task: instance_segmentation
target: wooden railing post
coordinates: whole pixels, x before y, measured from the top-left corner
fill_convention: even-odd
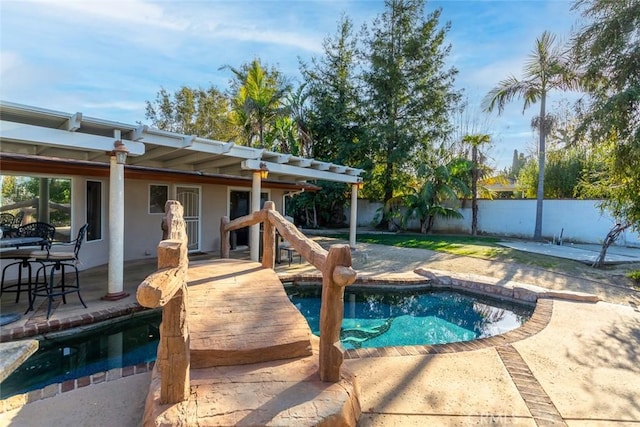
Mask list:
[[[229,238],[230,232],[226,228],[227,224],[230,222],[228,216],[224,216],[221,218],[220,231],[220,248],[221,258],[230,258],[230,245]]]
[[[266,211],[265,220],[263,223],[263,239],[262,244],[263,248],[262,259],[262,267],[273,269],[275,265],[275,228],[269,220],[268,211],[275,211],[275,205],[273,201],[267,201],[262,209]]]
[[[322,271],[322,295],[320,319],[320,343],[319,368],[320,380],[328,382],[338,382],[340,378],[340,370],[344,357],[344,350],[340,342],[340,329],[343,318],[344,304],[344,287],[353,283],[356,278],[356,273],[351,267],[352,260],[349,245],[332,245],[329,250]]]
[[[160,377],[160,404],[171,404],[188,400],[190,393],[190,342],[187,320],[187,290],[186,275],[188,267],[187,246],[188,242],[182,207],[178,201],[169,200],[165,206],[166,240],[161,241],[158,247],[158,271],[148,276],[139,286],[137,292],[137,300],[142,306],[151,308],[162,307],[162,321],[160,327],[160,340],[157,353],[156,368]]]

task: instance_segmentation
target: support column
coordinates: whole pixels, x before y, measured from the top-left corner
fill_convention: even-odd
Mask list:
[[[357,217],[357,202],[358,184],[351,184],[351,196],[350,219],[349,246],[352,250],[356,248],[356,239]]]
[[[101,298],[104,300],[114,301],[130,296],[123,290],[124,260],[124,164],[119,164],[114,154],[110,158],[109,212],[109,255],[108,278],[108,293]]]
[[[252,185],[251,208],[251,212],[256,212],[260,210],[261,179],[260,171],[253,171],[252,176]],[[250,227],[250,259],[253,261],[259,261],[259,241],[260,225],[256,224]]]
[[[40,178],[39,185],[39,191],[38,208],[37,221],[43,222],[50,223],[50,212],[49,205],[50,193],[49,178]]]

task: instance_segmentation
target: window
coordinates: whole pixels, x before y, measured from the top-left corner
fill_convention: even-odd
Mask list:
[[[99,240],[102,238],[101,234],[102,226],[102,182],[96,181],[86,181],[86,216],[88,225],[87,232],[87,241]]]
[[[37,221],[49,223],[56,227],[56,241],[70,241],[71,217],[71,178],[51,178],[43,176],[26,176],[0,175],[1,190],[0,195],[0,212],[7,212],[17,217],[22,218],[19,225]]]
[[[149,185],[149,214],[163,214],[164,212],[165,205],[168,199],[168,185]]]

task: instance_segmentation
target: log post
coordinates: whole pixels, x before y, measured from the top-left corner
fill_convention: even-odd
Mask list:
[[[271,222],[267,211],[275,211],[275,205],[273,201],[266,201],[263,209],[265,212],[263,226],[263,237],[262,246],[263,244],[262,263],[262,267],[273,269],[275,266],[275,228]]]
[[[181,286],[174,296],[163,306],[162,319],[160,327],[160,341],[158,349],[157,364],[161,380],[161,387],[160,404],[171,404],[188,400],[190,392],[190,343],[188,326],[186,318],[187,293],[186,274],[188,267],[187,244],[187,237],[185,223],[183,217],[183,209],[179,202],[171,200],[165,204],[165,221],[168,231],[168,238],[180,241],[179,246],[160,244],[158,248],[158,269],[177,268],[177,275],[180,275]]]
[[[221,258],[228,259],[230,256],[230,252],[229,231],[225,229],[227,225],[230,221],[226,215],[221,218],[220,231],[220,248]]]
[[[329,250],[322,271],[322,295],[320,319],[320,339],[319,372],[321,380],[327,382],[338,382],[340,378],[340,371],[344,356],[344,350],[340,342],[340,332],[344,308],[344,287],[354,282],[357,274],[351,267],[351,254],[349,245],[342,245],[332,245]]]

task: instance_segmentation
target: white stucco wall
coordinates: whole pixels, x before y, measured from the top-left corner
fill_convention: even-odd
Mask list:
[[[570,241],[590,243],[601,243],[616,221],[606,212],[599,211],[597,200],[544,200],[542,232],[547,240],[558,239],[561,232],[565,241]],[[486,234],[528,238],[533,238],[535,220],[536,200],[532,199],[478,200],[478,229],[480,233]],[[445,233],[471,233],[471,213],[470,202],[467,207],[460,210],[464,218],[450,220],[439,218],[435,220],[434,231]],[[364,227],[372,225],[377,210],[382,204],[359,199],[358,212],[358,226]],[[616,244],[621,245],[640,246],[640,237],[638,233],[627,232],[622,234]],[[415,229],[419,228],[419,222],[415,221],[409,224],[409,228]]]

